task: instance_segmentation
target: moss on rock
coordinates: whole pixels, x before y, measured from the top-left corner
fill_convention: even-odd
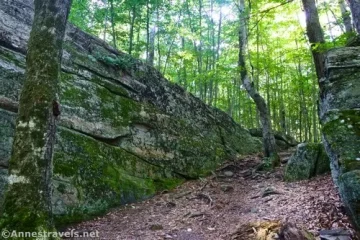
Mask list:
[[[58,143],[54,159],[54,178],[57,183],[55,189],[53,200],[54,204],[54,213],[57,215],[58,223],[64,223],[73,216],[76,221],[82,213],[85,217],[100,213],[112,207],[142,199],[151,196],[160,189],[172,188],[183,180],[167,174],[163,169],[145,162],[137,157],[120,148],[114,147],[78,133],[62,128],[61,128],[58,134]]]
[[[347,211],[353,222],[355,226],[360,226],[360,214],[359,216],[360,208],[360,170],[355,170],[348,172],[341,175],[338,180],[339,190],[341,196]]]
[[[360,141],[360,110],[336,110],[338,111],[329,112],[327,115],[328,121],[323,124],[323,133],[325,134],[328,144],[330,144],[333,151],[337,152],[339,156],[340,156],[338,160],[342,167],[342,171],[343,173],[357,169],[360,169],[360,155],[359,151]]]
[[[357,230],[360,230],[360,205],[358,200],[360,197],[360,178],[359,178],[360,164],[360,83],[359,79],[360,75],[359,67],[360,59],[360,47],[346,47],[333,49],[327,53],[325,63],[326,79],[320,82],[322,91],[320,105],[320,114],[322,125],[324,143],[328,154],[331,160],[331,167],[333,179],[339,188],[339,192],[345,207]]]
[[[146,198],[163,189],[172,188],[187,178],[195,178],[208,174],[230,156],[238,154],[247,154],[261,151],[262,145],[258,139],[251,137],[247,131],[237,124],[225,113],[210,107],[175,84],[169,82],[155,69],[128,55],[119,52],[100,40],[69,25],[63,47],[60,88],[60,101],[61,109],[54,162],[54,195],[52,200],[53,208],[58,224],[81,220],[94,215],[100,214],[112,207]],[[23,83],[25,56],[0,45],[0,94],[16,102]],[[6,144],[5,159],[9,158],[11,136],[6,134],[2,143]],[[19,32],[13,31],[10,38],[0,37],[6,44],[11,45],[10,39],[23,39]],[[27,14],[27,19],[31,18],[31,11],[20,11],[18,18],[21,22],[21,14]],[[1,133],[9,131],[9,127],[0,125]],[[24,28],[31,28],[28,24],[21,23]],[[6,171],[0,174],[6,180]],[[6,116],[0,110],[0,118]],[[24,43],[18,49],[25,49]]]
[[[325,153],[324,146],[320,143],[303,143],[298,145],[295,153],[291,157],[286,167],[284,177],[285,181],[295,181],[307,179],[330,171],[330,163],[329,159]]]

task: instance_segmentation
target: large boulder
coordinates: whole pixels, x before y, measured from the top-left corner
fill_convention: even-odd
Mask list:
[[[321,94],[320,105],[320,118],[322,125],[323,139],[327,153],[330,158],[332,175],[334,180],[338,187],[340,195],[349,214],[356,228],[360,231],[360,47],[348,47],[330,50],[327,54],[325,64],[326,76],[320,83]]]
[[[287,181],[294,181],[308,179],[317,175],[324,174],[322,173],[330,172],[330,164],[329,159],[325,152],[324,147],[321,143],[300,143],[297,147],[295,152],[289,160],[285,169],[284,179]]]
[[[85,33],[69,24],[64,42],[60,97],[61,111],[54,157],[54,179],[53,210],[58,223],[80,220],[89,215],[98,214],[114,206],[131,202],[151,196],[158,190],[174,186],[186,178],[195,178],[208,174],[224,160],[234,154],[247,154],[261,151],[261,142],[252,136],[223,112],[208,106],[180,87],[168,81],[155,69],[113,48],[97,38]],[[33,16],[33,0],[0,0],[0,186],[0,196],[2,196],[7,180],[8,168],[20,90],[24,80],[26,48]]]

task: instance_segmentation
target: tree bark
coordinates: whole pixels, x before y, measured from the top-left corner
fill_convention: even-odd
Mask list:
[[[302,0],[306,16],[306,26],[307,34],[311,48],[312,53],[315,67],[317,76],[319,80],[325,77],[324,70],[324,55],[319,48],[321,44],[325,43],[323,32],[320,23],[317,8],[314,0]]]
[[[131,10],[130,15],[129,13],[130,17],[130,25],[129,42],[129,52],[128,50],[129,55],[132,55],[133,45],[134,35],[134,31],[136,15],[136,6],[134,5]]]
[[[146,61],[149,62],[149,58],[150,42],[150,13],[149,0],[147,0],[146,3]]]
[[[199,0],[199,46],[197,46],[198,50],[198,74],[201,74],[202,72],[202,68],[203,68],[202,64],[203,59],[202,46],[202,16],[203,4],[202,0]]]
[[[60,113],[57,97],[59,72],[61,68],[61,62],[62,46],[71,0],[35,0],[35,12],[33,24],[28,44],[28,50],[26,60],[26,79],[21,93],[16,129],[11,158],[9,162],[9,171],[8,186],[2,208],[1,228],[9,230],[36,232],[45,231],[53,231],[51,196],[52,192],[51,185],[53,148],[55,140],[56,118]]]
[[[219,60],[220,56],[221,35],[222,29],[222,13],[221,8],[220,6],[220,11],[218,29],[217,34],[216,59],[214,64],[215,64],[216,73],[215,78],[214,96],[214,107],[218,106],[217,105],[217,102],[219,89],[218,84],[219,86],[218,74],[218,70],[216,65]]]
[[[115,27],[114,16],[114,11],[113,0],[110,0],[110,8],[111,22],[113,43],[113,47],[116,48],[117,48],[116,43]]]
[[[180,73],[181,77],[181,84],[186,92],[187,90],[187,60],[183,58],[182,60],[182,64],[181,75]],[[185,43],[185,38],[183,37],[181,37],[181,45],[182,51],[186,52]]]
[[[315,0],[302,0],[302,1],[306,15],[306,24],[307,34],[309,41],[314,62],[316,72],[318,80],[318,84],[321,80],[325,78],[325,72],[324,53],[319,49],[319,45],[325,43],[324,36],[320,23],[317,9],[316,5]],[[313,118],[314,130],[314,140],[317,139],[316,122]],[[320,95],[322,95],[321,85],[319,84],[320,88]],[[313,98],[317,97],[313,95]],[[313,113],[315,110],[313,108]]]
[[[357,32],[360,34],[360,2],[357,0],[349,0],[349,3],[352,14],[354,24]]]
[[[108,2],[106,2],[106,10],[104,20],[104,30],[103,37],[103,41],[106,41],[107,25],[108,11],[109,13],[108,8]]]
[[[267,105],[264,99],[257,91],[253,83],[249,78],[247,72],[245,60],[245,52],[247,41],[246,28],[246,24],[244,20],[240,20],[239,39],[239,60],[238,65],[240,69],[240,74],[243,85],[248,93],[255,103],[260,115],[260,120],[262,124],[264,153],[264,156],[271,159],[272,167],[276,167],[280,164],[280,160],[277,152],[275,138],[272,131],[270,113]],[[244,0],[240,0],[240,5],[239,9],[240,13],[240,19],[245,19],[245,4]]]
[[[345,32],[348,33],[352,32],[353,30],[352,24],[351,22],[350,13],[346,8],[346,4],[344,0],[339,0],[339,5],[341,12],[342,17],[345,28]]]
[[[156,31],[155,27],[152,27],[151,30],[149,38],[149,49],[147,62],[150,66],[154,66],[155,45],[155,41]]]
[[[318,120],[317,116],[318,110],[318,105],[314,103],[312,111],[312,116],[313,136],[313,140],[314,142],[318,142]],[[312,92],[312,99],[313,103],[319,102],[318,101],[318,93],[316,88],[316,84],[315,82],[313,83]]]

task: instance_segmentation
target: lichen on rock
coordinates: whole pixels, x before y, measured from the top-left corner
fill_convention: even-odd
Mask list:
[[[360,70],[360,47],[347,47],[332,50],[327,53],[325,66],[327,74],[325,79],[321,81],[321,86],[320,116],[322,125],[323,139],[326,151],[330,158],[333,179],[339,188],[339,192],[346,209],[356,228],[360,231],[360,210],[359,206],[360,180],[359,176],[360,166]]]
[[[187,178],[195,178],[208,174],[227,158],[236,154],[247,154],[261,151],[261,142],[252,136],[225,113],[210,107],[177,85],[168,81],[155,69],[129,56],[114,49],[99,39],[85,33],[68,24],[63,50],[63,56],[60,84],[60,100],[61,112],[55,148],[53,178],[54,192],[52,201],[56,222],[60,224],[81,220],[90,216],[102,213],[111,207],[147,198],[161,190],[174,187]],[[33,10],[32,1],[28,0],[22,1],[16,0],[14,5],[6,2],[0,5],[0,31],[4,33],[0,35],[0,96],[7,100],[0,107],[0,132],[2,136],[0,143],[0,196],[6,184],[8,163],[12,141],[16,112],[16,104],[4,108],[7,103],[16,103],[25,77],[24,72],[26,45],[31,24]],[[18,7],[19,11],[12,10]]]
[[[328,157],[325,152],[324,147],[322,143],[302,143],[297,146],[295,153],[291,157],[288,162],[285,170],[284,179],[287,181],[293,181],[309,179],[314,176],[324,174],[322,173],[330,172],[330,162]]]

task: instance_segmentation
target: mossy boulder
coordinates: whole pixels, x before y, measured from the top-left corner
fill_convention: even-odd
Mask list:
[[[330,172],[330,162],[328,157],[325,152],[324,147],[321,143],[300,143],[297,147],[295,152],[289,160],[285,169],[284,179],[287,181],[294,181],[308,179],[317,175],[324,174],[322,173]]]
[[[61,109],[58,124],[54,158],[53,197],[53,209],[57,223],[66,223],[79,220],[104,212],[112,207],[146,198],[161,190],[174,187],[185,179],[203,176],[217,168],[220,163],[235,154],[248,154],[261,151],[262,146],[260,141],[252,136],[225,113],[217,109],[211,108],[177,85],[168,81],[155,69],[128,55],[118,51],[99,39],[83,32],[69,24],[67,28],[63,49],[62,68],[59,94]],[[33,13],[33,0],[15,1],[0,3],[0,188],[0,200],[7,180],[9,160],[20,91],[25,78],[25,56]]]
[[[322,126],[323,138],[326,151],[330,158],[333,179],[339,188],[339,193],[350,217],[352,220],[356,229],[360,231],[360,205],[359,201],[360,197],[360,180],[359,176],[360,166],[360,70],[360,47],[347,47],[332,50],[327,53],[326,60],[326,78],[321,80],[320,118]]]

